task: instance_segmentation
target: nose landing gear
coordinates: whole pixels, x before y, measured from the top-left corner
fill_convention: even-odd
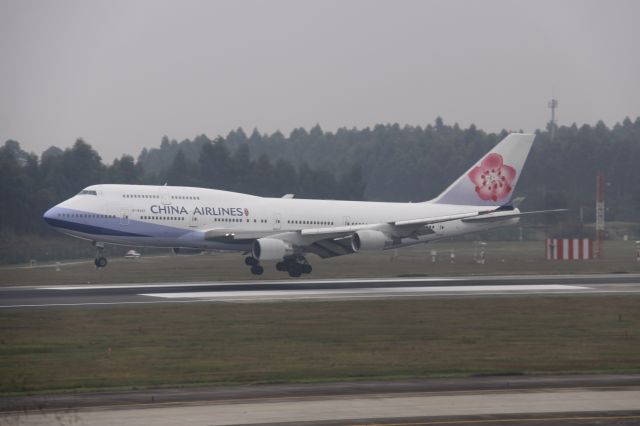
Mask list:
[[[104,244],[102,243],[97,242],[93,242],[93,244],[96,248],[96,254],[94,262],[96,268],[102,268],[106,267],[108,262],[106,257],[103,256]]]

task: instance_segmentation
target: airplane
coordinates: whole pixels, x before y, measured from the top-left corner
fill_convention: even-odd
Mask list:
[[[116,184],[100,184],[87,187],[74,196],[51,208],[44,215],[44,220],[50,225],[68,235],[91,241],[96,248],[95,266],[101,268],[108,264],[103,252],[104,244],[171,248],[177,253],[181,251],[235,251],[245,254],[245,263],[256,276],[264,273],[263,261],[276,261],[275,268],[296,277],[313,272],[306,255],[312,254],[326,258],[362,252],[379,251],[400,248],[517,223],[522,216],[563,211],[557,210],[522,212],[510,201],[536,135],[513,133],[506,137],[438,196],[430,201],[408,203],[297,199],[292,193],[279,198],[270,198],[207,188]]]

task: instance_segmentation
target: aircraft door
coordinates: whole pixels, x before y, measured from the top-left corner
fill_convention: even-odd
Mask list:
[[[129,211],[128,209],[125,209],[121,210],[120,220],[120,224],[123,225],[129,225]]]
[[[279,213],[275,213],[273,217],[273,230],[280,230],[281,228],[282,215]]]
[[[161,192],[161,201],[163,205],[170,205],[171,203],[171,198],[167,187],[165,186],[163,186]]]
[[[351,222],[350,218],[349,216],[345,216],[343,217],[344,223],[345,226],[350,226]]]
[[[190,221],[189,226],[192,227],[198,227],[199,223],[198,222],[198,217],[195,212],[195,208],[194,211],[191,215],[190,217]]]

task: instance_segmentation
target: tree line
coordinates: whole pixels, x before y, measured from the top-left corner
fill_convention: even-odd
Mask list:
[[[206,187],[276,197],[292,192],[299,198],[317,198],[398,201],[425,201],[435,196],[508,133],[486,133],[472,125],[467,128],[446,124],[439,117],[434,123],[423,126],[380,125],[363,129],[340,129],[335,132],[325,132],[318,125],[309,130],[295,129],[287,137],[280,132],[262,134],[255,129],[249,136],[241,128],[213,140],[204,135],[178,142],[165,137],[158,148],[144,149],[136,159],[127,154],[106,165],[97,151],[81,138],[69,149],[50,148],[39,156],[23,151],[18,142],[9,139],[0,149],[0,236],[6,240],[12,236],[34,234],[46,235],[50,231],[41,219],[43,212],[87,186],[99,183],[119,183]],[[552,142],[548,129],[540,130],[516,192],[525,198],[525,209],[570,208],[566,221],[594,221],[595,176],[598,171],[604,172],[607,183],[607,220],[638,221],[640,216],[640,117],[633,121],[628,118],[610,128],[603,124],[559,127]]]

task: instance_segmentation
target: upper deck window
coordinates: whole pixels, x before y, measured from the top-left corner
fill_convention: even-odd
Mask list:
[[[97,196],[97,192],[94,190],[83,190],[79,192],[78,195],[92,195]]]

